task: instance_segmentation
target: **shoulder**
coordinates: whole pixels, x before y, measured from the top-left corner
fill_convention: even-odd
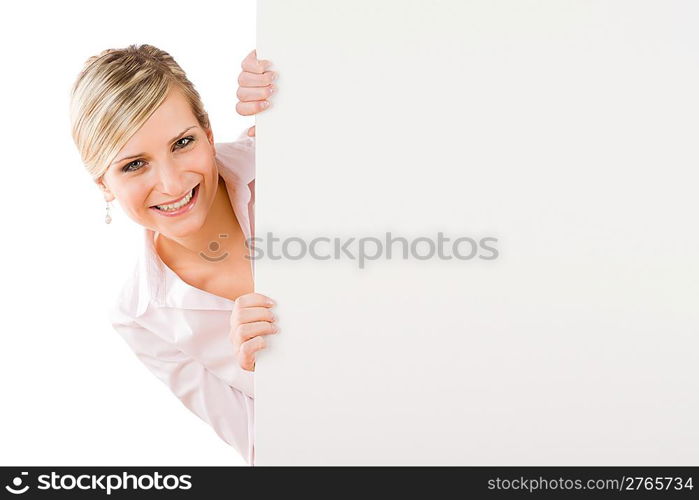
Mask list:
[[[158,269],[148,253],[148,248],[141,250],[141,254],[134,262],[130,272],[122,283],[113,299],[109,312],[110,318],[113,325],[122,324],[134,324],[138,318],[145,314],[156,294]]]
[[[247,184],[255,178],[255,138],[247,136],[247,128],[236,140],[229,142],[215,143],[216,157],[220,165],[226,170],[234,174]]]
[[[139,289],[139,266],[135,265],[132,274],[128,276],[119,289],[109,311],[110,320],[112,325],[131,324],[135,322],[136,318],[142,314],[139,305],[142,298]]]

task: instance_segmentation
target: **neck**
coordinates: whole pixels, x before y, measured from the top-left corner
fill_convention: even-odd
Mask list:
[[[223,179],[219,176],[216,194],[203,225],[200,230],[191,235],[180,238],[170,238],[158,233],[156,237],[156,247],[159,255],[171,268],[176,266],[170,264],[182,263],[188,259],[194,259],[198,262],[205,262],[199,255],[202,251],[206,252],[211,242],[217,242],[223,250],[230,244],[237,230],[237,220]],[[220,238],[220,234],[227,234],[227,238]]]

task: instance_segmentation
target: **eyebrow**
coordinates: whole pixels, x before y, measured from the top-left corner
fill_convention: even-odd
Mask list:
[[[140,156],[144,156],[147,154],[145,153],[141,153],[137,154],[124,157],[111,163],[111,165],[116,164],[128,159],[135,158]],[[196,124],[185,129],[169,141],[168,144],[173,142],[177,140],[178,138],[189,130],[196,127]]]

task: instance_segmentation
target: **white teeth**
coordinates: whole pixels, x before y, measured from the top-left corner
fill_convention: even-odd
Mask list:
[[[191,199],[193,195],[193,189],[183,199],[178,202],[172,204],[162,205],[156,205],[156,209],[157,208],[164,211],[174,211],[182,207],[188,203]]]

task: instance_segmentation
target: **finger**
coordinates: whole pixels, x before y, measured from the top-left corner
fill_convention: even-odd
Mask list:
[[[255,126],[253,126],[249,128],[247,133],[249,137],[255,137]]]
[[[271,66],[271,61],[267,60],[259,60],[257,57],[256,49],[248,54],[243,60],[241,64],[242,69],[249,72],[256,73],[262,73]]]
[[[251,293],[244,294],[240,296],[235,300],[235,304],[234,308],[240,308],[262,306],[270,307],[277,304],[274,300],[267,296],[256,292],[249,292]]]
[[[271,106],[270,102],[265,100],[265,101],[239,102],[236,105],[236,111],[241,115],[247,116],[256,114],[267,109]]]
[[[259,336],[275,334],[279,333],[280,329],[275,323],[271,323],[267,321],[258,321],[249,323],[239,324],[229,335],[229,340],[236,349],[245,342],[255,337]]]
[[[241,308],[237,314],[237,319],[239,324],[246,323],[251,323],[257,321],[267,321],[272,322],[277,320],[277,316],[273,312],[270,307],[261,307],[257,306],[253,307]]]
[[[264,100],[268,98],[273,95],[277,91],[277,87],[271,84],[264,87],[239,87],[236,94],[239,100],[244,102]]]
[[[266,335],[276,334],[280,332],[280,328],[276,324],[265,321],[258,322],[239,324],[236,328],[229,332],[228,339],[236,351],[239,350],[242,344],[256,337]]]
[[[266,71],[260,74],[244,71],[240,73],[238,80],[238,85],[246,87],[259,87],[268,85],[272,83],[277,77],[277,73],[273,71]]]
[[[277,305],[268,297],[253,292],[253,293],[241,296],[237,298],[231,313],[229,321],[231,328],[235,328],[244,323],[248,323],[254,321],[268,321],[276,320],[276,316],[268,309]],[[252,313],[245,313],[245,311],[252,309]],[[270,311],[266,314],[261,311],[267,310]]]
[[[242,368],[249,371],[253,371],[255,364],[255,353],[267,346],[264,337],[256,337],[247,341],[241,345],[239,353],[239,363]]]

